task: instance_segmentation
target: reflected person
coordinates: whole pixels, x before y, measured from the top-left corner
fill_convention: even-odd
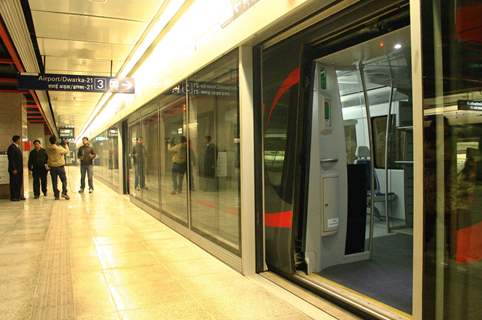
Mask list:
[[[180,143],[176,145],[172,142],[168,145],[168,149],[172,154],[172,177],[173,189],[171,194],[182,193],[182,188],[184,176],[186,172],[187,166],[187,140],[185,136],[180,136]]]
[[[146,149],[144,145],[143,137],[138,137],[132,151],[132,155],[134,163],[135,169],[135,190],[145,189],[145,174],[144,170],[146,155]]]
[[[203,162],[202,175],[205,181],[204,186],[205,191],[212,191],[216,189],[215,181],[216,169],[217,149],[216,145],[212,141],[212,137],[208,135],[205,138],[205,142],[203,158]]]

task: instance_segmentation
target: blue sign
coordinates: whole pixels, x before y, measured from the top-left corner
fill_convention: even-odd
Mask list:
[[[110,77],[81,75],[46,74],[33,75],[29,74],[21,74],[17,77],[18,83],[18,89],[25,90],[65,91],[88,92],[96,92],[101,93],[109,91],[113,93],[135,93],[135,86],[134,79],[130,78],[119,79]]]

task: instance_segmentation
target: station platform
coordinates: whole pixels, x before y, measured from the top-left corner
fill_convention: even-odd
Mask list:
[[[78,167],[68,167],[70,201],[53,199],[50,182],[48,196],[35,200],[29,190],[30,183],[25,184],[27,200],[20,202],[0,200],[0,318],[5,320],[22,319],[81,319],[86,320],[137,319],[310,319],[314,317],[322,319],[336,319],[320,311],[316,316],[304,314],[297,306],[255,277],[244,277],[132,204],[127,196],[120,195],[96,180],[94,193],[77,194],[79,180]]]

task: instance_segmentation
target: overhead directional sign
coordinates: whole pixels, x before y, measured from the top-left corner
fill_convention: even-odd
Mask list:
[[[175,95],[183,95],[187,93],[190,95],[198,95],[221,96],[232,96],[236,95],[238,91],[238,86],[231,84],[227,84],[212,82],[189,81],[183,82],[172,88],[168,92],[168,94]]]
[[[482,111],[482,101],[472,100],[458,100],[458,110],[478,111]]]
[[[133,78],[128,78],[120,79],[109,77],[82,75],[45,74],[19,74],[18,79],[18,89],[23,90],[37,90],[60,91],[93,92],[98,92],[100,93],[109,91],[115,93],[135,93],[135,83]]]

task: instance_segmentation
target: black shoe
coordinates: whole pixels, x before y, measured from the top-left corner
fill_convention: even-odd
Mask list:
[[[60,197],[59,196],[55,196],[54,200],[55,199],[56,200],[60,200]]]
[[[13,201],[20,201],[20,199],[15,198],[13,198],[9,200]]]
[[[90,188],[89,191],[89,193],[93,193],[94,189],[92,188]]]
[[[35,195],[34,198],[35,199],[39,199],[39,195]]]
[[[21,197],[19,200],[23,201],[27,199],[25,197]]]
[[[47,197],[47,192],[45,192],[43,193],[44,197]]]
[[[84,189],[81,189],[77,192],[79,193],[83,193],[84,191]]]
[[[66,194],[62,194],[62,197],[66,200],[70,200],[70,197]]]

